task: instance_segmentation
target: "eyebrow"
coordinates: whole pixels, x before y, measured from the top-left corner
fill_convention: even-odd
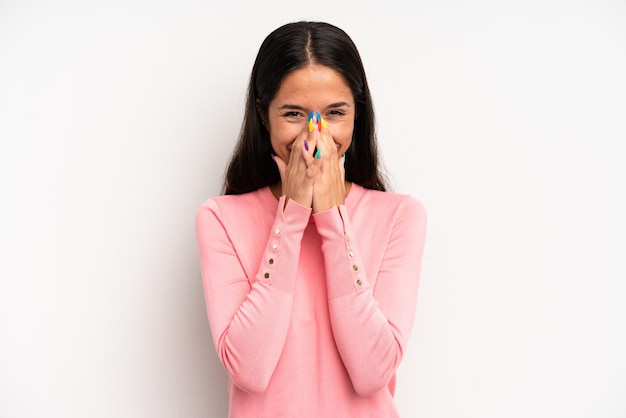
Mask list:
[[[279,110],[305,110],[302,106],[290,104],[286,104],[279,107]]]
[[[351,105],[349,103],[345,102],[337,102],[332,104],[326,107],[328,108],[332,108],[347,107],[351,107]]]
[[[306,109],[303,107],[299,105],[291,104],[285,104],[281,106],[280,105],[279,110],[301,110],[305,111]],[[330,104],[325,108],[327,109],[332,108],[347,107],[351,107],[350,103],[344,102],[338,102]]]

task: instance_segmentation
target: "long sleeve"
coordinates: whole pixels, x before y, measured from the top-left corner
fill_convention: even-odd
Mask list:
[[[420,269],[426,230],[426,214],[420,202],[406,195],[399,204],[391,219],[377,219],[377,208],[370,208],[370,221],[389,223],[384,229],[380,228],[370,236],[360,236],[358,230],[353,230],[347,207],[343,206],[313,215],[322,243],[328,292],[330,321],[337,348],[355,390],[359,395],[368,396],[377,392],[390,383],[402,358],[415,315]],[[373,269],[368,261],[363,259],[357,244],[367,239],[370,245],[379,245],[385,249],[382,261]]]
[[[221,213],[219,200],[209,199],[198,210],[196,218],[196,231],[207,312],[214,342],[219,358],[235,384],[244,391],[252,393],[261,393],[265,391],[279,359],[286,339],[291,316],[301,240],[312,211],[291,201],[285,206],[283,197],[278,203],[275,218],[266,236],[251,236],[255,232],[247,228],[246,223],[233,218],[237,215]],[[238,244],[243,240],[267,240],[253,278],[248,276],[242,262],[249,254],[238,253]],[[229,222],[224,221],[230,215]]]

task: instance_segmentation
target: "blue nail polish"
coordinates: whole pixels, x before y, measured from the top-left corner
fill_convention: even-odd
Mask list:
[[[315,111],[311,111],[308,118],[308,121],[311,121],[315,115],[316,112]]]
[[[315,112],[317,122],[318,121],[322,120],[321,119],[321,116],[319,112]]]

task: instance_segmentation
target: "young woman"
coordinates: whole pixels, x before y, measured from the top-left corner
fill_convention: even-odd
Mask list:
[[[346,32],[327,23],[301,22],[284,25],[270,34],[261,46],[252,70],[241,134],[226,174],[223,196],[209,198],[198,210],[196,228],[208,317],[217,353],[229,375],[230,417],[350,417],[398,417],[393,400],[396,370],[403,355],[414,317],[427,216],[421,204],[411,196],[389,193],[379,169],[372,102],[359,53]]]

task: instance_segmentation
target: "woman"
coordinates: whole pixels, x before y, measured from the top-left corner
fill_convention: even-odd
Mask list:
[[[230,417],[398,417],[394,404],[395,374],[405,348],[414,317],[426,219],[422,205],[411,196],[388,193],[378,165],[373,108],[363,66],[355,45],[344,31],[327,23],[299,22],[279,27],[264,40],[252,69],[245,114],[239,141],[227,170],[223,196],[208,199],[198,211],[196,227],[208,316],[216,350],[229,375]]]

